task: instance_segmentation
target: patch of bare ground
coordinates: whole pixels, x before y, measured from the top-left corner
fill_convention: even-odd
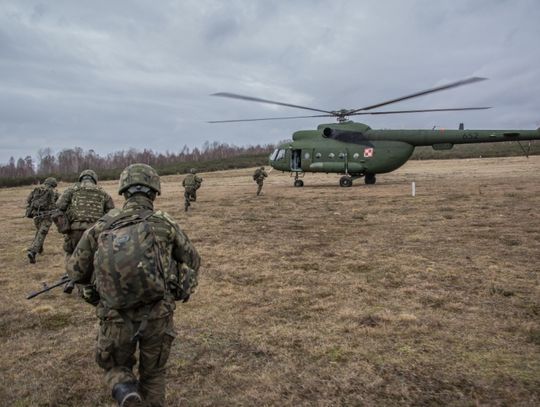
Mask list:
[[[251,178],[252,169],[203,174],[204,182],[192,211],[183,213],[180,176],[165,177],[157,206],[174,216],[196,244],[204,260],[199,290],[190,303],[179,304],[175,317],[178,334],[169,362],[167,399],[170,406],[315,406],[386,405],[532,406],[540,403],[540,300],[539,277],[540,241],[540,156],[528,158],[504,158],[439,161],[412,161],[398,171],[378,177],[377,185],[365,186],[359,179],[353,188],[339,188],[336,175],[306,175],[304,188],[293,188],[289,175],[272,172],[259,198],[255,196],[256,186]],[[110,406],[111,400],[93,356],[96,322],[91,307],[59,290],[27,302],[25,295],[44,281],[55,280],[63,271],[62,237],[52,230],[46,242],[45,253],[34,266],[27,263],[24,251],[34,232],[31,221],[21,218],[28,187],[0,190],[0,258],[3,269],[0,279],[1,405],[12,406]],[[417,197],[410,197],[411,181],[417,184]],[[114,196],[116,183],[103,183]]]

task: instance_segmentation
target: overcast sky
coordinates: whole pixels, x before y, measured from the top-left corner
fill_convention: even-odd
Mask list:
[[[484,75],[486,81],[388,106],[380,110],[483,106],[493,106],[492,110],[455,113],[428,113],[408,115],[362,116],[355,118],[375,128],[456,128],[461,120],[467,128],[512,128],[533,129],[540,125],[540,1],[536,0],[288,0],[167,0],[91,0],[0,0],[0,162],[4,163],[12,156],[36,155],[38,148],[51,147],[54,152],[77,146],[103,154],[130,148],[178,151],[185,145],[200,146],[207,140],[240,145],[273,143],[288,138],[294,130],[313,128],[332,119],[310,119],[222,124],[209,124],[205,121],[310,114],[306,111],[208,96],[216,92],[232,92],[323,109],[358,108],[467,77]]]

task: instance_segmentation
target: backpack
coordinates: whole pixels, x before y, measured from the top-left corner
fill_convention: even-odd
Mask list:
[[[143,211],[139,213],[121,214],[108,220],[103,230],[98,237],[98,248],[94,257],[94,271],[96,288],[102,300],[108,308],[119,310],[134,308],[155,303],[164,297],[166,291],[165,278],[159,249],[153,229],[147,219],[153,215],[153,211]]]
[[[35,189],[32,194],[31,205],[32,211],[34,215],[41,210],[45,210],[49,209],[54,201],[54,197],[53,199],[54,192],[51,188],[40,186]]]
[[[195,176],[193,174],[189,174],[184,178],[183,182],[183,186],[186,187],[188,187],[195,188],[197,183]]]

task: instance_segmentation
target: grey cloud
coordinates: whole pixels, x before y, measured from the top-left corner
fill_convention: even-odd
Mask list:
[[[492,111],[356,118],[374,127],[429,128],[434,125],[453,127],[463,120],[469,128],[533,128],[539,120],[540,54],[536,43],[540,35],[540,3],[533,0],[499,1],[494,0],[438,2],[424,0],[367,2],[347,1],[232,1],[192,0],[151,3],[140,1],[47,2],[6,0],[0,6],[0,163],[11,156],[34,155],[39,147],[51,146],[55,151],[76,146],[94,149],[101,154],[132,147],[177,150],[186,144],[193,148],[207,140],[241,144],[269,143],[288,138],[294,130],[314,128],[321,120],[311,119],[295,121],[208,125],[205,120],[293,115],[301,112],[273,106],[209,97],[210,92],[229,91],[327,109],[355,108],[472,75],[489,76],[489,81],[397,104],[401,108],[442,107],[493,105]]]

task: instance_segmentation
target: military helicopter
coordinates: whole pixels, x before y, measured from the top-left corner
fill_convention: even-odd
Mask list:
[[[224,123],[269,120],[277,120],[322,117],[336,117],[338,123],[322,124],[318,125],[317,130],[304,130],[293,132],[292,141],[279,145],[269,157],[269,163],[274,169],[294,174],[294,187],[301,187],[305,184],[301,178],[307,172],[337,173],[343,174],[338,183],[343,187],[351,187],[356,179],[364,177],[365,184],[376,184],[376,174],[388,173],[402,166],[410,158],[416,146],[431,146],[435,150],[449,150],[456,144],[533,140],[540,140],[540,128],[536,130],[464,130],[462,123],[458,130],[435,129],[429,130],[375,130],[364,124],[348,120],[348,116],[417,113],[426,112],[483,110],[491,107],[474,107],[381,111],[371,110],[390,104],[449,89],[482,81],[487,78],[473,77],[360,108],[331,111],[225,92],[210,95],[308,110],[322,113],[317,115],[208,121],[211,123]]]

